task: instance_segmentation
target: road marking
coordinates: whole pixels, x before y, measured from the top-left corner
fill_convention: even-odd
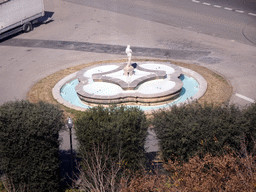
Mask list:
[[[208,3],[205,3],[205,2],[201,4],[206,5],[208,6],[212,4]]]
[[[236,96],[248,101],[254,103],[256,101],[252,99],[237,93],[236,92]]]
[[[245,13],[245,11],[241,10],[234,10],[235,12],[240,13]],[[225,10],[233,11],[233,9],[228,7],[224,7]],[[211,4],[210,3],[202,2],[203,6],[204,5],[210,6]],[[216,8],[220,8],[223,6],[217,5],[211,5]],[[199,3],[201,2],[197,0],[192,0],[192,2]],[[256,16],[256,14],[252,13],[247,13],[252,16]]]
[[[230,10],[231,12],[232,8],[225,7],[224,9],[226,10]]]
[[[244,11],[240,10],[235,10],[235,12],[242,13],[244,13]]]
[[[217,5],[212,5],[217,8],[221,8],[223,6]]]
[[[249,15],[256,16],[256,14],[252,13],[248,13]]]

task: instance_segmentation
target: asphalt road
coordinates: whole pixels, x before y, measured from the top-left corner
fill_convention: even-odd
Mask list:
[[[124,49],[129,43],[134,53],[134,58],[161,58],[187,62],[206,67],[223,75],[233,87],[233,94],[230,101],[243,106],[255,101],[256,95],[256,48],[255,44],[256,30],[256,14],[254,1],[242,1],[226,0],[225,2],[214,0],[196,2],[191,0],[162,0],[154,1],[132,0],[128,1],[120,0],[45,0],[45,9],[48,14],[54,14],[51,22],[39,25],[30,33],[23,33],[4,41],[0,42],[0,104],[12,100],[26,98],[26,94],[33,85],[41,79],[55,72],[68,67],[88,62],[104,60],[126,58]],[[64,141],[62,145],[63,149],[69,149],[68,135],[65,131],[63,135]]]
[[[139,0],[120,1],[112,0],[93,0],[95,1],[87,0],[65,0],[65,1],[77,4],[110,11],[138,18],[171,26],[188,29],[188,30],[210,35],[240,42],[248,44],[252,44],[256,45],[256,1],[248,0],[250,1],[232,0],[227,1],[215,0],[204,1],[192,0],[161,0],[157,1]]]

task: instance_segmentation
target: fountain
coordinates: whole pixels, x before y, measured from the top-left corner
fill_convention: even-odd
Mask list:
[[[69,76],[57,83],[53,90],[53,94],[54,98],[64,105],[81,110],[81,108],[86,108],[87,106],[102,105],[120,104],[142,106],[162,106],[171,103],[178,103],[180,99],[183,102],[189,99],[198,99],[203,95],[207,87],[207,83],[200,74],[185,68],[179,67],[168,62],[154,62],[150,61],[140,62],[132,62],[132,51],[129,45],[128,45],[125,51],[129,60],[125,63],[118,63],[102,64],[84,68],[76,73]],[[72,96],[65,100],[67,92],[75,92]],[[184,95],[184,91],[193,95],[186,95],[189,98],[179,99]],[[72,97],[78,99],[79,106],[75,106]],[[189,80],[194,82],[192,84],[186,87],[185,82]],[[70,86],[72,87],[72,91],[65,89]],[[194,76],[192,78],[188,76]]]

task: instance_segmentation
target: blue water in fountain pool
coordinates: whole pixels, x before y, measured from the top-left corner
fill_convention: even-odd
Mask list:
[[[199,85],[197,81],[193,78],[182,74],[180,78],[183,83],[183,87],[180,95],[177,99],[167,104],[152,106],[137,106],[143,110],[149,110],[162,108],[177,104],[185,101],[190,98],[196,94],[199,88]],[[81,107],[86,109],[90,107],[89,106],[81,102],[75,90],[76,85],[79,83],[78,79],[75,79],[70,82],[64,85],[61,90],[61,95],[64,100],[68,101],[72,104],[76,106]]]

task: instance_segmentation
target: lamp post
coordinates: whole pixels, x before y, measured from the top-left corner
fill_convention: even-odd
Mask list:
[[[70,142],[71,156],[71,171],[72,185],[73,187],[73,157],[72,142],[72,132],[73,122],[71,118],[69,116],[67,123],[68,129],[69,127],[70,137]]]

